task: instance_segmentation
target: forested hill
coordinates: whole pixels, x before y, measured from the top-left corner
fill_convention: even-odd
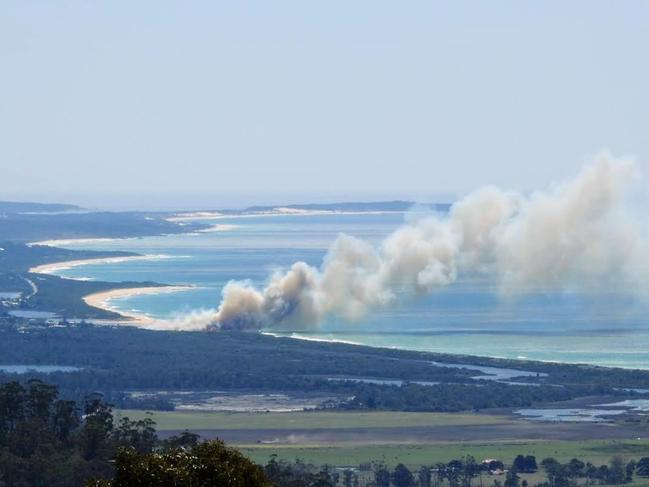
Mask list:
[[[0,241],[0,274],[4,272],[26,273],[31,268],[40,265],[49,263],[76,260],[110,257],[121,257],[138,255],[132,252],[118,251],[101,251],[73,250],[48,246],[36,245],[31,246],[9,241]]]
[[[0,213],[13,213],[36,212],[55,212],[78,211],[83,209],[78,206],[69,204],[51,203],[22,202],[0,201]]]
[[[325,211],[349,211],[360,212],[383,211],[407,211],[415,207],[419,207],[429,209],[435,211],[448,211],[450,204],[442,203],[434,203],[430,204],[418,203],[410,201],[393,200],[395,201],[367,202],[347,202],[325,203],[292,204],[286,205],[264,206],[252,206],[245,209],[244,212],[268,212],[282,208],[286,208],[294,210]]]
[[[165,215],[134,212],[100,212],[78,213],[38,214],[28,213],[4,213],[0,212],[0,234],[3,240],[23,241],[24,242],[55,239],[138,237],[151,235],[172,234],[187,232],[206,227],[204,225],[193,223],[180,224],[166,220]]]

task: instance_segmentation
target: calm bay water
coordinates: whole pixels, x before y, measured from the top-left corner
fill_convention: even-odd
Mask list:
[[[485,276],[469,276],[420,300],[406,300],[391,308],[374,312],[361,322],[350,324],[333,316],[316,331],[269,330],[287,335],[309,339],[338,340],[369,345],[464,354],[574,362],[627,367],[649,368],[649,306],[621,294],[591,296],[573,293],[535,294],[506,300],[498,295],[495,283]],[[151,254],[165,254],[166,259],[83,266],[57,272],[66,277],[114,281],[133,280],[196,285],[195,289],[179,293],[141,296],[115,300],[111,303],[120,310],[142,312],[158,318],[168,318],[198,309],[216,308],[223,287],[230,279],[248,279],[261,286],[270,272],[299,260],[318,266],[330,244],[340,232],[377,242],[404,222],[404,214],[361,215],[279,216],[229,218],[210,222],[235,226],[225,231],[74,244],[67,247],[102,250],[125,250]]]

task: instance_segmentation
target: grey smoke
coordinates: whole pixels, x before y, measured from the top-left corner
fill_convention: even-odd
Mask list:
[[[495,277],[503,294],[518,293],[541,289],[567,290],[578,289],[593,290],[616,282],[644,284],[646,244],[640,233],[638,225],[624,209],[625,198],[637,177],[635,164],[631,161],[615,159],[603,153],[572,180],[529,195],[506,192],[494,187],[483,188],[470,194],[453,205],[447,216],[433,215],[407,223],[388,236],[378,247],[349,235],[340,235],[333,243],[319,268],[298,261],[286,269],[272,274],[262,290],[246,282],[231,281],[224,288],[221,302],[216,312],[197,315],[188,320],[189,327],[177,323],[176,328],[256,329],[276,326],[302,328],[314,327],[332,313],[350,321],[361,319],[369,310],[388,306],[404,296],[424,295],[454,282],[461,273],[488,273]]]

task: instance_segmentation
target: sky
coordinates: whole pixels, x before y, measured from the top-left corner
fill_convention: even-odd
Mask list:
[[[254,204],[399,199],[446,202],[487,183],[524,192],[570,176],[604,147],[616,155],[635,157],[643,170],[648,166],[649,68],[649,2],[635,1],[409,1],[233,2],[97,1],[58,2],[12,1],[0,5],[0,200],[29,200],[78,203],[88,207],[162,209],[240,207]]]

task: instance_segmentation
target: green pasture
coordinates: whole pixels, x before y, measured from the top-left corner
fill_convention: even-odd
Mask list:
[[[502,416],[476,414],[452,413],[371,412],[328,412],[324,411],[275,413],[235,413],[225,412],[157,411],[149,414],[156,422],[158,431],[173,430],[248,429],[312,429],[331,428],[335,429],[356,428],[394,428],[405,427],[485,425],[511,423],[516,420]],[[119,410],[116,414],[134,419],[142,419],[148,413],[137,410]]]

